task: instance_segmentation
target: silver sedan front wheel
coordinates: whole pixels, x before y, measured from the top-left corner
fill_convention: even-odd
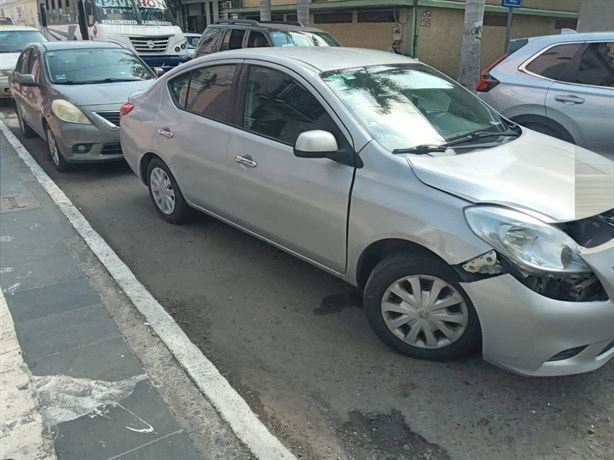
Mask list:
[[[386,325],[393,334],[403,341],[412,346],[420,348],[437,349],[449,346],[461,337],[465,331],[468,321],[468,310],[464,299],[452,285],[435,276],[425,275],[410,275],[393,282],[384,293],[381,304],[382,316]]]

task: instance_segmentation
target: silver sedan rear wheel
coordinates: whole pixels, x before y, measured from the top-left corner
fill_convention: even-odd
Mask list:
[[[469,318],[468,309],[466,303],[461,295],[452,285],[437,277],[429,275],[411,275],[399,279],[390,285],[384,293],[381,303],[381,313],[387,327],[396,337],[413,347],[431,349],[438,349],[446,347],[457,341],[465,332]]]
[[[150,177],[150,188],[156,205],[161,212],[166,215],[171,215],[175,209],[175,193],[173,185],[167,173],[161,167],[155,167],[151,170]]]

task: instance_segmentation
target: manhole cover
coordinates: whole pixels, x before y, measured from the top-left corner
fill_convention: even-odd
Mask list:
[[[28,193],[22,194],[16,194],[6,195],[0,196],[0,213],[19,211],[23,210],[41,208],[40,204],[35,197]]]

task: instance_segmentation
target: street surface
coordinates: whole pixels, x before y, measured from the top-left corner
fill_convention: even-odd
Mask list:
[[[12,106],[3,106],[0,114],[45,170],[210,360],[214,362],[270,429],[296,456],[311,459],[448,459],[512,459],[519,458],[572,459],[614,459],[614,361],[595,373],[562,378],[533,379],[516,376],[487,364],[477,356],[464,361],[445,363],[425,362],[402,357],[387,349],[372,333],[360,305],[360,295],[351,286],[252,237],[201,214],[192,224],[179,227],[164,223],[151,204],[146,189],[124,163],[78,167],[66,174],[54,170],[44,140],[21,138]]]

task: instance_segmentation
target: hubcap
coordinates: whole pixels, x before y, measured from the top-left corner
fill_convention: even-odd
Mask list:
[[[53,162],[57,165],[59,165],[60,161],[59,157],[59,153],[58,149],[57,144],[51,130],[47,130],[47,135],[48,145]]]
[[[150,187],[155,202],[157,206],[164,214],[169,215],[173,213],[175,208],[175,195],[173,186],[171,180],[165,171],[159,167],[155,167],[152,171],[150,177]]]
[[[468,308],[461,294],[451,285],[438,277],[427,275],[412,275],[400,279],[391,284],[384,294],[381,303],[381,311],[386,325],[393,334],[406,343],[414,347],[430,349],[438,349],[446,347],[458,340],[465,332],[468,322]]]

